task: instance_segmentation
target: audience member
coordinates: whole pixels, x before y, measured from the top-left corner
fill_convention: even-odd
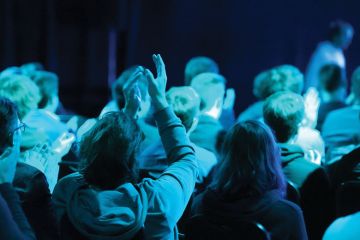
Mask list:
[[[344,76],[341,69],[338,65],[334,64],[326,64],[320,69],[319,76],[319,92],[321,100],[318,115],[317,124],[316,129],[321,130],[324,121],[328,113],[332,111],[337,109],[346,107],[345,101],[346,93],[346,88],[344,84],[345,80],[343,80]]]
[[[261,72],[255,77],[253,85],[253,94],[259,101],[251,105],[243,112],[239,116],[237,121],[256,120],[261,120],[263,117],[263,104],[266,98],[275,93],[281,91],[291,91],[299,94],[302,92],[304,79],[303,78],[303,74],[295,67],[291,65],[280,65],[269,70]]]
[[[197,56],[190,59],[187,63],[185,69],[185,77],[184,82],[185,86],[190,86],[193,79],[198,75],[205,73],[212,73],[219,74],[220,72],[218,64],[212,59],[208,57],[201,56]],[[234,89],[230,88],[227,89],[221,113],[219,120],[222,125],[225,129],[229,129],[235,122],[235,113],[233,108],[235,103],[235,97],[236,97]]]
[[[216,154],[216,142],[218,134],[223,128],[219,120],[221,114],[224,98],[225,89],[225,85],[226,81],[224,77],[218,74],[212,73],[203,73],[198,75],[192,80],[191,85],[200,97],[200,111],[199,120],[197,126],[194,130],[190,135],[190,138],[193,143],[210,151]]]
[[[166,97],[169,104],[173,109],[176,116],[180,119],[186,130],[188,135],[195,129],[197,124],[199,111],[200,111],[200,99],[196,92],[190,87],[185,86],[183,87],[173,87],[166,93]],[[166,153],[160,140],[155,142],[140,153],[138,159],[139,169],[147,172],[151,177],[155,178],[159,177],[168,166],[168,161],[166,158]],[[199,167],[198,171],[197,184],[202,184],[212,168],[217,162],[216,156],[211,152],[194,144],[191,146],[194,148]]]
[[[193,78],[202,73],[214,73],[219,74],[219,67],[217,63],[212,59],[208,57],[202,56],[198,56],[190,59],[187,63],[185,67],[185,73],[184,71],[185,79],[185,84],[186,86],[190,86],[193,79]]]
[[[325,65],[330,64],[334,64],[340,67],[341,71],[345,74],[346,64],[345,57],[343,51],[347,49],[351,43],[353,36],[354,32],[353,27],[349,23],[339,20],[330,23],[327,39],[319,44],[310,59],[307,69],[305,77],[305,90],[311,87],[319,88],[318,78],[321,68]],[[346,85],[346,77],[341,80],[344,80],[344,84]]]
[[[0,97],[0,132],[1,130],[0,139],[0,183],[0,218],[1,224],[0,239],[36,239],[34,234],[28,222],[22,209],[20,199],[12,185],[15,176],[16,168],[20,155],[20,150],[21,132],[22,126],[18,118],[16,106],[7,99]]]
[[[337,160],[343,155],[349,152],[353,149],[360,144],[360,66],[354,72],[352,76],[351,83],[351,91],[354,97],[354,101],[353,105],[348,107],[336,110],[329,113],[323,125],[322,130],[322,135],[325,141],[327,149],[326,152],[326,163],[328,164]]]
[[[222,150],[222,159],[217,169],[213,182],[207,190],[195,198],[191,211],[195,214],[201,213],[210,216],[216,216],[220,223],[222,219],[243,220],[260,223],[271,233],[272,239],[307,239],[306,231],[302,213],[300,208],[296,205],[283,199],[285,192],[285,181],[284,176],[281,170],[280,157],[280,153],[270,129],[263,124],[257,121],[250,120],[245,122],[238,123],[227,133]],[[241,236],[234,236],[234,238],[241,238]]]
[[[288,180],[295,184],[300,191],[301,199],[301,206],[304,212],[305,221],[307,226],[309,237],[312,239],[320,239],[330,220],[331,215],[330,184],[329,178],[323,168],[311,162],[307,161],[304,157],[304,152],[295,142],[300,124],[304,117],[304,103],[303,99],[300,95],[290,92],[279,92],[270,96],[264,103],[264,121],[273,129],[281,150],[281,159],[283,171]]]
[[[120,238],[129,239],[141,235],[147,239],[177,239],[176,224],[181,216],[194,189],[197,172],[197,165],[193,149],[186,135],[185,130],[180,121],[169,108],[165,97],[166,77],[165,66],[159,54],[153,56],[157,71],[157,76],[155,80],[150,70],[144,70],[149,83],[149,92],[156,111],[155,116],[170,165],[157,180],[145,179],[138,183],[136,179],[136,166],[135,162],[136,152],[141,140],[140,130],[131,116],[136,116],[140,104],[138,95],[132,94],[126,94],[126,103],[124,112],[112,112],[104,115],[83,137],[80,147],[80,155],[82,160],[80,172],[72,174],[60,180],[55,189],[53,199],[55,205],[57,220],[63,239],[91,239]],[[133,73],[135,82],[144,73],[138,70]]]
[[[23,75],[10,75],[0,79],[0,96],[7,97],[17,105],[19,113],[19,118],[27,125],[27,130],[22,137],[21,146],[23,154],[22,159],[23,161],[28,160],[26,163],[31,165],[37,168],[44,173],[49,184],[50,191],[52,191],[57,181],[59,167],[58,163],[66,152],[62,151],[60,155],[53,151],[52,154],[48,154],[43,164],[43,168],[33,161],[35,159],[28,159],[24,157],[25,152],[39,145],[47,144],[51,147],[57,147],[55,143],[59,142],[68,131],[67,127],[47,111],[38,109],[38,103],[41,97],[39,91],[39,87],[27,77]],[[72,142],[64,141],[65,147]],[[60,141],[60,146],[63,144]]]

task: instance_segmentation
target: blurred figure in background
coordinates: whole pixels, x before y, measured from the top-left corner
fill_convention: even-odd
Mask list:
[[[317,123],[316,128],[321,131],[323,123],[328,113],[334,110],[341,108],[346,107],[345,101],[346,95],[346,91],[345,80],[343,80],[344,76],[343,72],[339,66],[334,64],[326,64],[320,69],[319,76],[319,90],[320,104]]]
[[[337,21],[331,22],[328,31],[328,35],[326,41],[320,42],[310,59],[305,76],[305,90],[311,87],[319,88],[318,77],[321,69],[324,65],[329,64],[334,64],[339,66],[345,77],[343,80],[346,87],[346,62],[344,52],[351,44],[354,33],[353,28],[350,23],[344,21],[338,20]]]
[[[290,65],[281,65],[268,70],[264,71],[260,73],[255,77],[253,85],[253,94],[259,101],[253,104],[240,114],[237,121],[256,120],[261,120],[263,117],[263,104],[265,99],[274,93],[281,91],[291,91],[301,95],[303,88],[304,79],[303,75],[297,67]]]

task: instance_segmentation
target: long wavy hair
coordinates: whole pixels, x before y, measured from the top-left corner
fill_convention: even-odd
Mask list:
[[[122,184],[128,182],[136,183],[137,179],[137,171],[135,157],[140,144],[143,138],[140,129],[134,120],[122,112],[109,112],[102,117],[83,137],[80,143],[80,167],[79,171],[88,183],[102,189],[113,189]]]
[[[270,129],[264,124],[258,121],[250,120],[252,121],[241,122],[234,125],[225,136],[225,140],[221,152],[221,161],[212,183],[213,188],[227,198],[231,198],[260,196],[269,191],[278,189],[283,196],[285,192],[285,182],[281,167],[280,158],[280,152],[273,135]]]

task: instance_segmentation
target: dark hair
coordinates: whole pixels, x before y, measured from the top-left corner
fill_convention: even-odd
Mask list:
[[[190,85],[193,78],[198,75],[202,73],[210,72],[213,73],[219,73],[219,68],[217,63],[212,59],[208,57],[202,56],[198,56],[190,59],[187,63],[185,69],[185,84],[186,86]]]
[[[16,122],[18,118],[17,108],[15,104],[8,99],[3,97],[0,97],[0,154],[2,154],[5,148],[10,146],[12,144],[12,140],[10,139],[9,138],[11,132],[11,128]]]
[[[106,114],[84,135],[80,144],[80,171],[88,183],[102,189],[113,189],[126,182],[137,182],[137,173],[135,165],[135,156],[142,139],[142,135],[136,122],[124,113],[120,112],[110,112]]]
[[[40,90],[41,98],[38,104],[39,109],[40,108],[44,108],[46,107],[53,96],[57,96],[58,94],[59,83],[58,76],[54,73],[46,71],[35,71],[31,73],[29,73],[30,78],[35,82],[39,89]]]
[[[212,186],[217,191],[227,198],[255,196],[260,196],[266,192],[272,190],[280,190],[283,195],[284,193],[285,180],[281,169],[280,158],[280,153],[271,130],[264,124],[258,121],[252,120],[244,122],[239,122],[232,127],[226,135],[222,150],[222,160],[213,181]]]
[[[300,122],[303,120],[304,114],[304,104],[302,96],[288,91],[282,91],[284,92],[279,92],[272,95],[268,98],[266,100],[263,107],[263,113],[265,122],[272,128],[275,133],[277,140],[281,143],[285,143],[292,137],[296,135],[299,127]]]
[[[351,24],[342,20],[334,20],[336,21],[332,21],[329,26],[328,30],[327,39],[333,42],[337,40],[337,38],[343,34],[347,31],[352,31],[353,33],[353,28]]]
[[[115,101],[119,109],[121,109],[125,107],[125,98],[123,90],[123,88],[128,81],[131,75],[135,72],[138,67],[140,67],[139,65],[135,65],[135,66],[130,67],[123,71],[119,77],[117,79],[112,86],[112,97]],[[147,89],[147,81],[139,81],[138,84],[139,89],[142,97],[146,95]]]
[[[345,87],[344,84],[345,83],[344,78],[344,72],[338,65],[334,64],[328,64],[323,66],[320,70],[319,75],[319,83],[321,88],[328,92],[332,92],[340,88],[341,87]]]

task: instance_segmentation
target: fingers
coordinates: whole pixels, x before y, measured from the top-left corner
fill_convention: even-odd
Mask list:
[[[153,75],[151,71],[148,69],[145,70],[145,75],[149,83],[153,84],[155,80]]]
[[[157,73],[157,77],[166,78],[166,72],[165,65],[162,58],[160,54],[153,54],[153,61],[154,61]]]

